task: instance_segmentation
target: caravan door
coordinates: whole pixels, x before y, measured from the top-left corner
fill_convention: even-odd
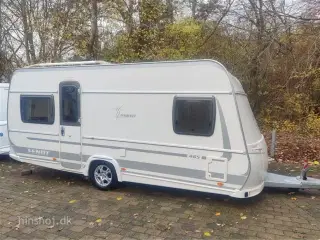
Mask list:
[[[72,170],[79,170],[81,167],[81,133],[80,110],[80,84],[77,82],[71,81],[60,83],[59,91],[60,99],[60,159],[62,167]]]

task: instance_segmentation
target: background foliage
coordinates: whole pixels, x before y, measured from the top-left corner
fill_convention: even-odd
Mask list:
[[[0,76],[2,81],[9,81],[14,69],[35,63],[77,60],[99,59],[115,62],[127,62],[207,58],[219,60],[236,76],[241,80],[249,97],[253,109],[263,129],[276,128],[283,131],[298,131],[304,134],[320,135],[320,4],[319,0],[298,1],[272,0],[1,0],[0,5]]]

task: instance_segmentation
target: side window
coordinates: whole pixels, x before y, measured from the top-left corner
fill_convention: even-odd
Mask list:
[[[216,106],[214,97],[210,98],[195,98],[179,97],[174,98],[173,119],[173,124],[174,132],[178,134],[186,135],[203,136],[210,136],[213,134],[214,130],[216,114]]]
[[[52,96],[35,96],[21,95],[20,98],[20,110],[21,118],[22,122],[26,123],[45,124],[53,124],[54,122],[54,97]]]
[[[75,85],[62,85],[60,89],[60,99],[61,99],[60,103],[60,107],[61,115],[60,113],[61,119],[61,125],[80,125],[79,121],[80,113],[79,108],[80,110],[80,104],[78,91],[79,87]]]

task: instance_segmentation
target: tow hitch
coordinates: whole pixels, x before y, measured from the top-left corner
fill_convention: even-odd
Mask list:
[[[307,189],[320,189],[320,179],[313,178],[309,177],[307,177],[307,173],[310,169],[307,161],[304,161],[303,168],[302,168],[300,176],[298,176],[294,177],[271,173],[267,173],[265,179],[265,187],[282,188],[286,188]]]

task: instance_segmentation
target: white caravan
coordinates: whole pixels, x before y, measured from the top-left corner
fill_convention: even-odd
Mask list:
[[[8,155],[9,153],[10,147],[8,138],[7,123],[7,103],[8,99],[9,83],[0,83],[0,154],[3,155]]]
[[[233,76],[218,62],[209,60],[185,61],[127,64],[111,64],[100,62],[89,62],[54,64],[41,64],[18,70],[14,74],[10,86],[8,116],[11,157],[16,160],[55,169],[82,174],[89,177],[98,189],[108,189],[123,181],[223,194],[240,198],[250,197],[259,194],[264,187],[268,164],[267,149],[264,138],[260,132],[253,115],[246,95],[239,81]]]

